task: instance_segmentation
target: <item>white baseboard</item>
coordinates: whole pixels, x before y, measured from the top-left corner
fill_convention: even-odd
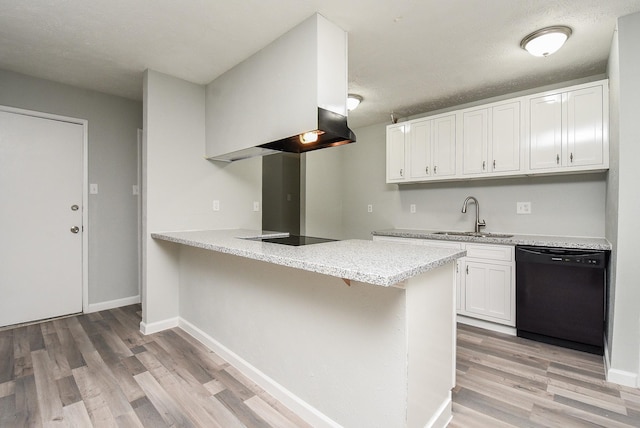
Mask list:
[[[155,333],[176,327],[178,327],[179,323],[179,318],[177,317],[164,320],[155,322],[149,324],[142,322],[140,324],[140,331],[146,335]]]
[[[88,304],[88,307],[84,309],[84,313],[89,313],[101,311],[140,303],[141,301],[140,295],[130,297],[97,303],[92,304]]]
[[[613,383],[634,388],[640,388],[640,379],[637,374],[612,368],[610,362],[610,352],[609,348],[608,341],[605,336],[604,347],[604,359],[606,376],[606,380]]]
[[[469,325],[501,333],[507,334],[512,336],[516,336],[517,332],[516,328],[509,326],[478,319],[469,317],[462,315],[457,315],[457,322],[463,324]]]
[[[606,377],[608,382],[610,382],[629,387],[634,388],[638,388],[638,375],[634,373],[610,368],[608,367]]]
[[[210,336],[186,320],[180,318],[179,323],[179,327],[213,351],[237,369],[244,375],[254,382],[308,423],[315,427],[327,427],[336,428],[341,426],[291,392]]]
[[[452,403],[451,392],[449,392],[447,399],[441,404],[436,412],[428,422],[425,426],[425,428],[444,428],[448,426],[452,419]]]

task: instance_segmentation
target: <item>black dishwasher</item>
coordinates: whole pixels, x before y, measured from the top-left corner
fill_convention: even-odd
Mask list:
[[[547,343],[601,355],[603,354],[604,329],[606,314],[606,298],[605,279],[608,256],[608,251],[541,247],[516,246],[516,327],[518,336]]]

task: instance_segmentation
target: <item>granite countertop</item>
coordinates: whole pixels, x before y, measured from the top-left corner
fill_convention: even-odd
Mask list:
[[[372,232],[374,236],[383,236],[407,238],[442,240],[463,242],[511,245],[544,246],[549,247],[582,249],[595,250],[611,250],[611,244],[604,238],[575,237],[532,235],[523,235],[515,234],[509,238],[497,237],[481,237],[437,234],[435,230],[390,229]]]
[[[382,286],[392,286],[419,274],[446,264],[466,255],[464,250],[410,246],[398,243],[363,240],[343,240],[296,247],[279,244],[239,239],[264,235],[261,231],[236,229],[232,230],[210,230],[165,232],[151,233],[152,238],[248,258],[351,280]]]

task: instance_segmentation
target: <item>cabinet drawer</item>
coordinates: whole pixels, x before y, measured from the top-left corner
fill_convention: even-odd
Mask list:
[[[514,246],[497,245],[475,244],[466,244],[467,258],[475,258],[489,260],[493,260],[511,262],[514,258]]]

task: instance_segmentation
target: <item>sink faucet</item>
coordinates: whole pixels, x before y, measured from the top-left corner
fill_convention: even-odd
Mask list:
[[[476,206],[475,229],[475,233],[479,233],[481,227],[486,227],[486,224],[484,220],[480,221],[479,218],[479,205],[478,201],[475,197],[471,196],[470,196],[465,199],[462,209],[462,213],[467,213],[467,206],[469,201],[470,201],[474,202]]]

